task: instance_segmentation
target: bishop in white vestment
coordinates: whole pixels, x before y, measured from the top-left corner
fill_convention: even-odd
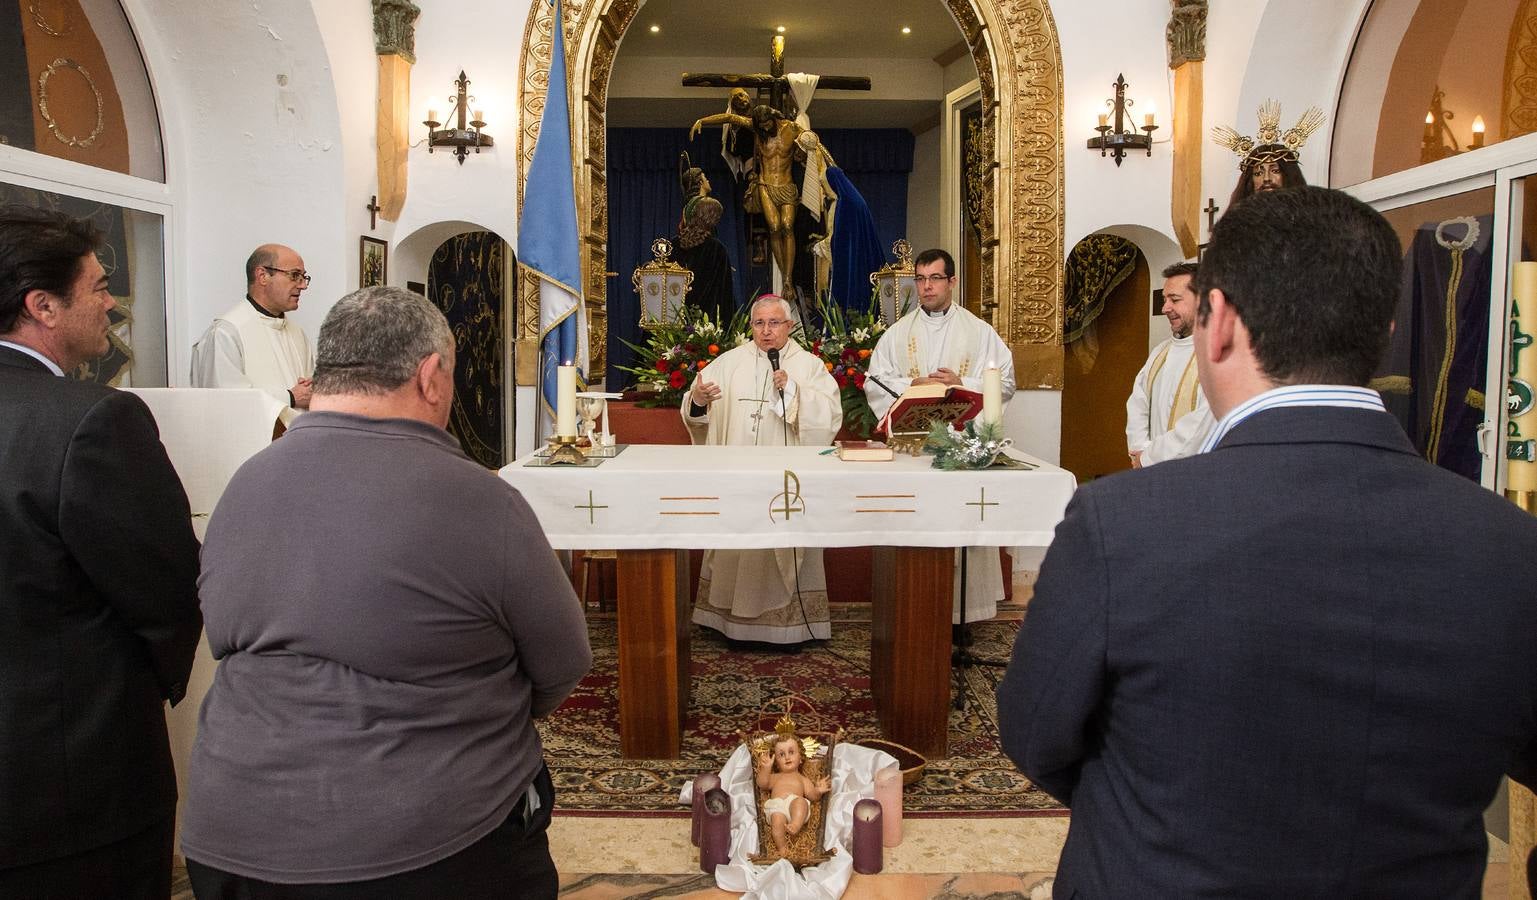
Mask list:
[[[309,402],[309,380],[313,370],[313,355],[303,330],[284,315],[298,307],[300,294],[307,288],[311,277],[303,270],[303,260],[292,249],[278,245],[265,245],[254,252],[247,263],[248,290],[245,300],[215,319],[192,349],[191,385],[204,388],[254,388],[263,390],[284,405],[280,419],[287,425]]]
[[[915,269],[920,305],[897,321],[880,339],[870,359],[864,391],[877,420],[883,418],[896,398],[879,384],[898,395],[914,384],[941,382],[981,392],[983,371],[994,366],[1000,370],[1004,404],[1016,393],[1012,355],[993,327],[951,300],[955,280],[953,259],[943,250],[929,250],[917,255]],[[965,622],[970,623],[993,618],[1004,595],[1003,576],[996,548],[967,548]],[[953,622],[960,622],[960,569],[956,568]]]
[[[753,341],[728,350],[704,368],[683,398],[681,412],[694,444],[746,446],[829,445],[842,424],[842,408],[837,385],[820,359],[788,339],[794,324],[788,304],[776,295],[758,299],[751,312]],[[712,550],[705,553],[692,621],[719,631],[731,639],[790,644],[831,637],[825,574],[820,547],[767,550]],[[769,354],[777,353],[777,372]]]
[[[1136,376],[1127,405],[1127,447],[1134,466],[1140,467],[1195,454],[1215,425],[1199,383],[1193,349],[1196,297],[1193,287],[1196,264],[1180,262],[1164,270],[1163,313],[1169,320],[1173,336],[1158,344]]]

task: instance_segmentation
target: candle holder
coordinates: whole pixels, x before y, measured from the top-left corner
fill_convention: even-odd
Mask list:
[[[1105,102],[1113,111],[1113,125],[1104,122],[1107,116],[1100,115],[1101,123],[1095,127],[1098,137],[1088,139],[1087,148],[1100,150],[1102,156],[1112,155],[1116,165],[1120,166],[1128,150],[1145,150],[1147,155],[1151,157],[1152,132],[1159,128],[1153,122],[1151,113],[1145,117],[1145,123],[1140,128],[1128,127],[1131,108],[1135,105],[1134,100],[1125,96],[1127,85],[1120,73],[1113,85],[1115,97]],[[1138,130],[1146,133],[1139,134]]]
[[[550,452],[546,465],[582,465],[588,457],[577,444],[579,439],[573,435],[555,435],[549,439]]]

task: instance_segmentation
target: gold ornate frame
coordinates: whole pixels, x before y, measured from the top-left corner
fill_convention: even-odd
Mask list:
[[[1013,354],[1019,387],[1061,390],[1063,379],[1062,267],[1063,263],[1062,65],[1057,37],[1047,0],[943,0],[966,40],[979,74],[983,104],[983,145],[990,148],[992,163],[984,177],[981,301]],[[615,51],[639,8],[640,0],[566,0],[564,24],[572,98],[580,98],[572,117],[572,140],[580,150],[577,180],[578,220],[583,231],[583,267],[594,369],[603,361],[607,334],[606,292],[608,211],[606,205],[606,97]],[[554,22],[551,4],[532,3],[525,33],[520,67],[519,206],[543,112]],[[538,281],[521,269],[516,331],[521,358],[537,358],[529,351],[538,339]]]

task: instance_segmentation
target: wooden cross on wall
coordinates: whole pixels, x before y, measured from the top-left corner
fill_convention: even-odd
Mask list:
[[[770,74],[699,73],[683,73],[682,86],[769,88],[770,93],[769,105],[788,116],[794,115],[790,108],[792,96],[788,90],[788,81],[784,73],[784,37],[776,34],[771,43]],[[871,79],[866,76],[820,75],[816,89],[866,91],[871,91]]]

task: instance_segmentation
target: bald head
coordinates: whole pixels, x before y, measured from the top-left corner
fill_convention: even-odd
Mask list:
[[[308,287],[309,277],[304,270],[304,260],[292,248],[278,244],[264,244],[253,250],[246,263],[247,294],[270,314],[278,316],[298,308],[301,293]]]

